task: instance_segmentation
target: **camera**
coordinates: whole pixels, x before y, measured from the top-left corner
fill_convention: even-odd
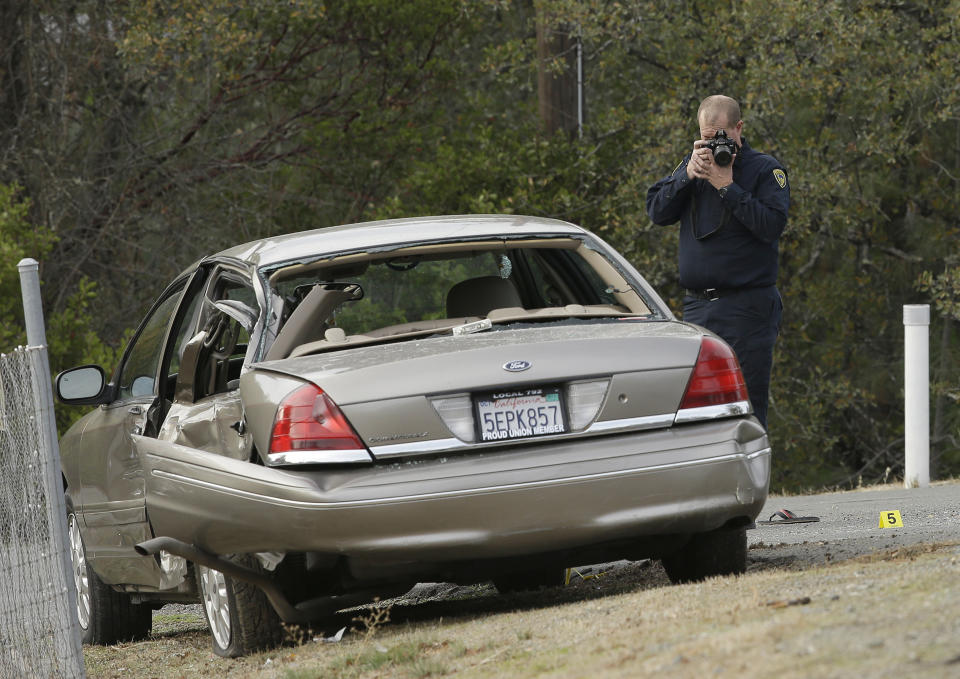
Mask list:
[[[738,146],[734,140],[729,138],[724,130],[720,129],[716,133],[713,139],[709,140],[704,146],[710,149],[713,155],[714,160],[719,166],[724,167],[728,165],[732,162],[733,156],[738,150]]]

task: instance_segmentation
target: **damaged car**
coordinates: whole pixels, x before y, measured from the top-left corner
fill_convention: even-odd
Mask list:
[[[218,655],[235,656],[281,643],[284,625],[311,623],[350,606],[403,593],[419,582],[494,583],[502,592],[563,583],[565,567],[619,559],[659,558],[673,582],[745,571],[747,532],[767,497],[771,452],[765,429],[754,419],[739,365],[730,347],[705,329],[678,321],[640,274],[606,242],[579,226],[555,220],[508,215],[410,218],[305,231],[240,245],[200,260],[172,282],[141,322],[112,375],[90,364],[57,375],[57,396],[64,404],[96,406],[68,430],[60,442],[80,627],[88,644],[146,637],[153,609],[169,602],[202,602]]]

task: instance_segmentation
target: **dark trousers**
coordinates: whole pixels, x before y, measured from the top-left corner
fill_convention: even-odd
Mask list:
[[[766,428],[773,349],[780,326],[783,308],[781,296],[775,286],[765,288],[743,289],[714,300],[701,299],[687,295],[684,299],[683,310],[683,320],[703,327],[717,334],[734,349],[743,371],[751,403],[756,417]]]

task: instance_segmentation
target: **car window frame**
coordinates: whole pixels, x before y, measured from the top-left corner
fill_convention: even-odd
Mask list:
[[[185,325],[178,327],[177,334],[168,347],[164,365],[170,367],[177,352],[183,352],[189,345],[192,355],[187,364],[188,371],[198,370],[198,362],[205,361],[205,349],[200,349],[198,335],[215,315],[222,315],[223,311],[217,309],[216,303],[237,298],[221,294],[224,283],[234,288],[241,287],[251,291],[256,308],[257,316],[249,330],[241,370],[245,370],[250,361],[252,346],[259,338],[263,311],[262,294],[258,289],[258,283],[249,268],[236,263],[217,260],[208,260],[201,263],[187,293],[181,303],[184,315],[190,310],[189,318],[182,321]],[[192,403],[221,392],[198,393],[196,374],[182,376],[184,358],[181,354],[178,358],[178,371],[170,398],[171,402]],[[235,317],[230,317],[229,323],[238,323]],[[249,306],[245,300],[240,303]],[[240,332],[244,331],[242,323]]]
[[[259,287],[260,281],[256,273],[248,268],[234,263],[221,261],[213,263],[204,286],[204,310],[209,304],[212,309],[214,303],[228,298],[216,296],[216,290],[221,281],[226,280],[248,287],[252,290],[256,306],[257,318],[252,327],[248,332],[247,344],[244,365],[248,365],[256,353],[260,338],[266,306],[263,294]],[[206,319],[205,313],[202,309],[199,315],[197,328],[201,328]]]
[[[182,277],[171,283],[151,306],[138,326],[135,332],[125,349],[121,360],[115,369],[112,380],[114,386],[112,403],[123,403],[134,400],[142,401],[149,398],[156,399],[159,393],[158,381],[162,371],[171,328],[180,311],[183,295],[187,288],[188,278]],[[159,346],[160,350],[156,358],[153,387],[152,394],[145,394],[139,395],[123,393],[122,380],[125,371],[128,367],[132,354],[143,337],[143,333],[160,308],[174,296],[179,296],[167,320]]]

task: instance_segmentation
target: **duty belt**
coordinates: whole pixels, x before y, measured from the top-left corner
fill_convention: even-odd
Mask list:
[[[731,295],[746,289],[748,288],[732,288],[728,289],[712,288],[695,290],[686,289],[686,294],[695,298],[713,301],[726,296]]]

